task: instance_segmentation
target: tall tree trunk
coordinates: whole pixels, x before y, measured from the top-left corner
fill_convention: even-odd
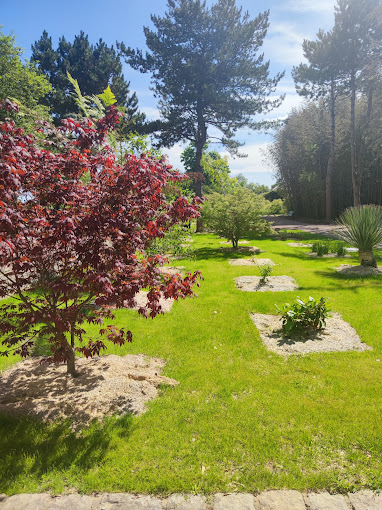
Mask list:
[[[355,126],[355,112],[356,92],[355,73],[354,69],[351,73],[350,83],[351,97],[351,118],[350,122],[351,164],[352,177],[353,193],[353,203],[355,207],[359,207],[361,202],[360,201],[360,185],[361,185],[356,158]]]
[[[201,161],[203,154],[203,150],[206,143],[207,137],[207,129],[204,121],[201,106],[198,110],[198,133],[197,138],[195,141],[196,154],[195,161],[195,171],[197,174],[195,189],[196,195],[201,199],[203,195],[202,190],[203,170],[201,165]],[[201,216],[197,220],[196,232],[203,232],[203,222]]]
[[[335,150],[335,102],[334,83],[332,80],[331,85],[331,102],[330,106],[331,118],[331,136],[330,153],[327,166],[326,179],[326,221],[330,222],[332,218],[332,181],[334,160]]]

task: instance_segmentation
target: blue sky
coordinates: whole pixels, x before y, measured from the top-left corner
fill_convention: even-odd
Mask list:
[[[41,37],[43,30],[47,30],[56,46],[59,37],[63,35],[70,41],[82,30],[89,35],[90,42],[96,42],[100,37],[110,45],[122,40],[127,46],[145,48],[145,39],[143,33],[143,26],[151,26],[150,14],[163,15],[166,9],[167,0],[68,0],[58,2],[54,0],[0,0],[0,22],[6,35],[13,32],[17,40],[17,44],[25,49],[25,55],[29,58],[31,51],[31,44]],[[295,92],[293,81],[290,73],[293,66],[303,61],[302,44],[304,38],[313,39],[319,29],[329,30],[333,26],[335,0],[291,0],[262,2],[251,0],[237,0],[237,5],[248,11],[252,18],[260,12],[270,9],[270,26],[262,49],[266,59],[270,61],[271,75],[284,70],[285,76],[278,86],[277,93],[286,95],[283,105],[267,118],[285,118],[291,110],[303,101]],[[251,181],[270,185],[273,181],[272,169],[266,161],[263,154],[271,140],[271,135],[244,130],[238,134],[238,139],[246,144],[241,151],[249,154],[247,158],[229,159],[232,176],[242,172]],[[125,78],[131,82],[131,89],[137,93],[141,110],[145,112],[149,118],[156,118],[158,114],[155,101],[150,90],[150,77],[139,73],[124,65]],[[182,169],[180,158],[183,147],[179,145],[165,150],[173,166]],[[210,5],[213,0],[206,0]]]

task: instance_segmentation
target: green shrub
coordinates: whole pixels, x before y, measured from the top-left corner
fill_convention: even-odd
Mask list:
[[[276,304],[277,310],[282,312],[282,330],[288,335],[294,334],[302,332],[307,333],[319,330],[325,327],[326,323],[326,319],[328,312],[324,297],[321,297],[318,302],[312,297],[310,297],[306,303],[298,297],[297,303],[291,305],[287,302],[280,311]]]
[[[263,265],[265,266],[260,266],[259,269],[261,277],[260,280],[260,285],[264,285],[266,282],[267,277],[271,275],[273,270],[272,266],[268,265]]]
[[[330,249],[330,242],[328,241],[315,241],[312,246],[312,251],[313,253],[317,253],[317,256],[321,257],[325,254],[328,254]]]
[[[335,243],[334,243],[333,247],[331,251],[341,257],[345,256],[347,252],[346,251],[345,247],[345,243],[339,241]]]

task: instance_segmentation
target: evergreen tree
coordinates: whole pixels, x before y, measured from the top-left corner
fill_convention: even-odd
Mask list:
[[[126,107],[126,115],[122,125],[124,130],[128,130],[127,126],[131,126],[145,119],[138,111],[138,101],[135,93],[129,94],[129,83],[123,78],[121,60],[113,46],[110,47],[101,39],[94,45],[89,42],[88,36],[81,31],[79,35],[75,36],[73,43],[66,40],[64,36],[59,39],[58,47],[54,51],[51,38],[45,30],[41,37],[32,47],[32,61],[36,62],[39,68],[45,75],[52,85],[53,91],[45,97],[45,104],[49,105],[53,114],[59,118],[64,118],[71,114],[78,113],[78,108],[71,93],[72,88],[67,78],[67,71],[77,80],[82,93],[87,96],[98,94],[109,85],[116,97],[118,106]]]
[[[267,112],[280,104],[280,100],[268,98],[283,74],[279,74],[274,78],[269,77],[269,65],[259,53],[268,27],[268,12],[264,12],[251,21],[248,12],[242,14],[242,9],[236,7],[235,0],[219,0],[209,8],[200,0],[168,0],[168,10],[164,17],[151,16],[155,29],[144,28],[148,50],[144,56],[143,51],[127,48],[122,42],[118,45],[127,62],[135,69],[152,73],[154,94],[158,98],[162,121],[160,125],[159,142],[168,147],[182,140],[194,143],[196,151],[195,171],[202,173],[201,164],[204,146],[209,139],[208,128],[214,128],[214,133],[221,132],[217,139],[233,153],[237,153],[240,144],[233,138],[239,128],[247,127],[257,129],[264,127],[264,122],[254,121],[254,115]],[[201,179],[197,183],[197,195],[202,196]]]
[[[320,30],[315,41],[304,40],[303,45],[304,56],[308,60],[309,64],[302,64],[293,68],[292,75],[295,81],[297,92],[301,95],[313,99],[318,99],[322,97],[328,97],[331,120],[330,153],[329,154],[326,172],[326,220],[329,222],[332,218],[332,182],[335,153],[335,136],[336,114],[336,105],[338,97],[342,94],[344,89],[343,76],[339,63],[338,52],[338,48],[332,31],[326,33]]]

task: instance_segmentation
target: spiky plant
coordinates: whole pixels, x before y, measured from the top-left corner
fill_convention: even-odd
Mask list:
[[[377,263],[373,253],[373,251],[382,240],[382,207],[371,204],[348,208],[340,217],[336,224],[339,226],[338,236],[347,243],[356,247],[359,249],[359,259],[362,266],[366,266],[377,267]]]

